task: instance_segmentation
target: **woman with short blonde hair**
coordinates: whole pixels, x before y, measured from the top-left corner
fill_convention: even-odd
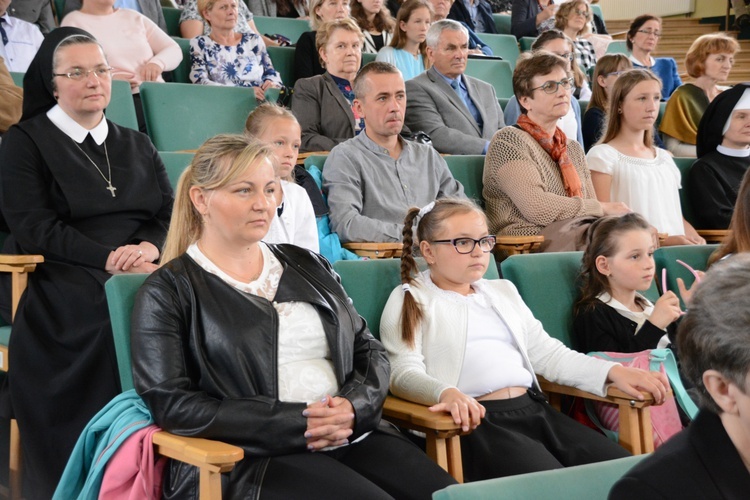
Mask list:
[[[698,125],[705,111],[714,98],[727,88],[718,84],[727,80],[734,63],[734,57],[741,48],[735,39],[722,33],[715,33],[700,36],[692,44],[685,57],[685,63],[688,74],[693,78],[692,82],[683,84],[674,91],[667,104],[660,126],[667,149],[676,156],[695,157]]]

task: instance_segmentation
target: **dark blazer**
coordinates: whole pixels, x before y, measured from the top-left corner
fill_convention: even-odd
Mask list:
[[[702,409],[689,427],[670,439],[651,456],[639,463],[614,485],[609,495],[609,500],[701,499],[712,500],[725,499],[747,499],[750,492],[750,475],[734,445],[729,438],[718,415]]]
[[[328,72],[321,75],[297,80],[294,89],[292,103],[292,111],[300,123],[302,134],[301,152],[320,151],[330,151],[333,147],[355,135],[355,121],[351,106]]]
[[[321,65],[319,55],[316,49],[316,31],[303,32],[295,46],[295,81],[301,79],[323,74],[326,70]]]
[[[513,0],[511,11],[511,33],[519,39],[523,37],[535,37],[539,35],[536,23],[536,16],[542,11],[537,0]]]
[[[133,315],[132,340],[134,386],[152,412],[158,426],[181,435],[216,439],[243,447],[248,458],[229,476],[231,481],[252,483],[260,489],[268,461],[264,457],[306,452],[304,403],[283,402],[278,399],[277,351],[278,347],[278,315],[270,302],[264,298],[241,293],[215,275],[207,272],[186,254],[171,261],[150,276],[137,294]],[[278,302],[302,301],[311,304],[319,314],[328,343],[334,372],[340,389],[334,396],[344,397],[352,404],[356,417],[351,442],[379,425],[383,403],[388,391],[390,369],[384,347],[370,333],[364,320],[358,315],[327,261],[319,255],[292,245],[268,245],[284,268],[274,300]],[[175,488],[193,484],[194,471],[172,462],[169,473],[170,481]]]
[[[431,137],[433,145],[440,153],[455,154],[482,154],[487,143],[493,136],[496,131],[505,126],[503,113],[493,87],[483,81],[464,75],[468,92],[483,119],[483,128],[481,129],[461,98],[433,67],[428,70],[406,82],[407,100],[406,124],[411,131],[424,131]]]
[[[468,9],[462,0],[455,0],[452,5],[447,17],[450,19],[465,23],[469,26],[472,31],[477,31],[476,27],[472,19]],[[484,23],[486,29],[483,33],[498,33],[492,15],[491,5],[485,0],[475,0],[477,3],[478,15]]]
[[[57,27],[53,13],[51,0],[15,0],[8,8],[9,15],[23,20],[38,25],[43,34],[47,34]]]
[[[138,0],[138,3],[141,9],[143,15],[147,17],[161,28],[165,33],[167,30],[166,21],[165,21],[160,1],[158,0]],[[66,15],[70,12],[76,10],[80,10],[82,4],[82,0],[65,0],[64,14]]]

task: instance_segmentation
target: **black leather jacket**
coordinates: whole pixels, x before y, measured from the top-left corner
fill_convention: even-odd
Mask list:
[[[257,474],[265,468],[261,457],[306,452],[304,403],[281,402],[277,398],[277,314],[271,303],[263,298],[242,294],[216,276],[205,271],[186,254],[167,264],[149,277],[136,298],[132,326],[133,375],[136,389],[151,410],[156,423],[164,429],[178,434],[221,440],[243,447]],[[340,387],[338,395],[347,398],[353,405],[356,417],[352,440],[377,427],[388,388],[390,369],[384,348],[369,332],[364,321],[356,312],[327,261],[318,255],[291,245],[268,245],[285,268],[275,297],[275,302],[302,301],[312,304],[319,312],[330,348],[335,374]]]

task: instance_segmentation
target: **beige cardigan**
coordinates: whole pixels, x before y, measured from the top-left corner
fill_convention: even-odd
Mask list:
[[[603,216],[601,204],[597,201],[583,149],[575,140],[568,139],[568,154],[581,179],[583,198],[571,198],[566,195],[559,167],[530,134],[510,125],[498,131],[492,139],[486,156],[483,176],[484,194],[490,232],[501,235],[522,236],[535,235],[552,222],[583,216]]]

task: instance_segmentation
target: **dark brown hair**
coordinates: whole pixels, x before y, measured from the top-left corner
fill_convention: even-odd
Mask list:
[[[650,232],[650,225],[642,216],[636,213],[629,213],[622,216],[615,216],[603,217],[592,223],[584,235],[587,245],[583,255],[581,269],[579,275],[579,284],[581,295],[575,306],[576,314],[585,308],[592,308],[597,302],[597,297],[604,292],[612,294],[608,278],[599,272],[596,265],[596,259],[600,256],[611,257],[619,250],[619,239],[624,233],[635,230],[641,230]],[[645,302],[636,294],[636,303],[641,306],[645,306]]]
[[[656,16],[648,14],[644,14],[635,18],[631,24],[628,31],[626,35],[626,44],[628,51],[632,52],[633,48],[632,38],[634,38],[643,25],[647,22],[653,20],[658,21],[661,26],[662,22],[662,18]]]
[[[394,20],[384,2],[380,11],[375,16],[372,22],[368,21],[366,13],[361,2],[354,0],[351,4],[351,16],[359,26],[363,32],[372,30],[382,32],[392,32],[394,27]]]
[[[436,201],[433,209],[421,217],[417,225],[417,233],[418,241],[432,241],[446,220],[456,215],[475,212],[485,215],[481,208],[472,201],[467,199],[453,198],[443,198]],[[418,267],[413,254],[415,245],[413,231],[413,227],[421,208],[413,207],[408,212],[404,221],[404,227],[402,232],[403,246],[401,261],[401,283],[414,285],[414,277],[419,271]],[[423,312],[411,293],[407,290],[404,294],[403,306],[401,315],[402,339],[409,347],[414,347],[415,332],[423,318]]]

